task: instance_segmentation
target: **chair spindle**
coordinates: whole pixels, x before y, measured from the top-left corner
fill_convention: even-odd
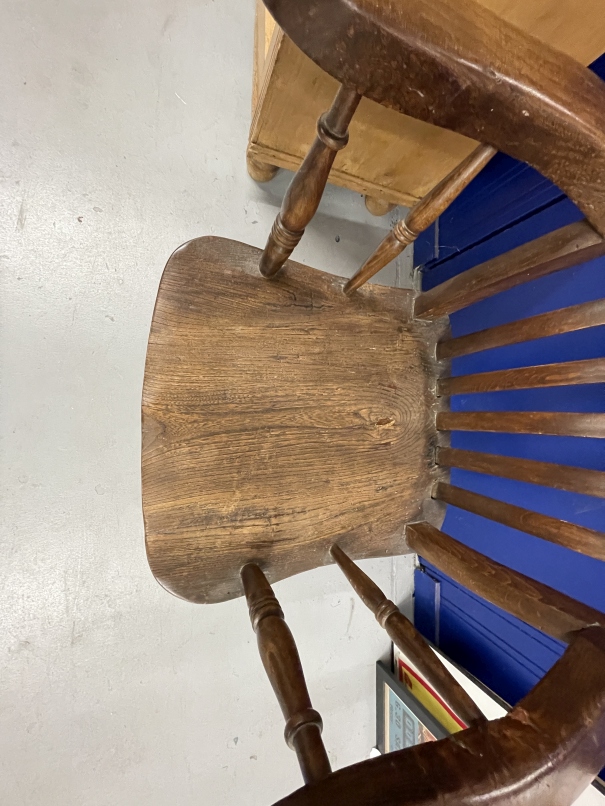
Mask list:
[[[416,298],[414,312],[416,317],[432,319],[450,314],[497,294],[517,286],[605,255],[605,240],[587,221],[583,220],[563,227],[478,265],[421,294]]]
[[[348,126],[361,98],[354,90],[341,86],[329,111],[320,116],[317,125],[317,135],[309,151],[285,194],[280,212],[275,220],[265,248],[260,258],[260,272],[264,277],[273,277],[284,264],[304,234],[304,230],[316,213],[337,152],[346,146],[348,141]]]
[[[249,609],[252,625],[257,635],[259,651],[263,664],[286,720],[285,739],[289,747],[295,751],[306,784],[322,780],[332,771],[321,736],[322,722],[320,714],[312,708],[298,652],[291,632],[284,619],[283,612],[266,577],[258,565],[249,562],[241,570],[241,576]]]
[[[436,463],[443,467],[454,467],[475,472],[534,484],[596,497],[605,498],[605,472],[597,470],[520,458],[445,447],[438,447],[436,455]]]
[[[509,527],[605,562],[605,534],[598,531],[502,501],[442,482],[437,482],[432,497],[448,504]],[[495,462],[494,472],[497,473],[498,462]]]
[[[448,708],[466,726],[485,719],[483,714],[470,697],[441,662],[421,635],[414,626],[385,595],[381,589],[358,567],[338,545],[334,544],[330,550],[331,555],[363,602],[372,612],[380,625],[399,649],[403,652],[418,669]]]
[[[511,390],[599,383],[605,382],[605,358],[581,360],[493,371],[481,373],[448,377],[439,380],[437,384],[437,394],[442,396]]]
[[[568,333],[602,325],[605,325],[605,298],[560,309],[502,325],[497,326],[454,338],[445,339],[437,345],[437,360],[449,359],[503,346],[516,344],[553,335]]]
[[[476,149],[440,182],[409,211],[405,219],[400,220],[363,265],[344,287],[345,293],[352,293],[393,260],[426,229],[431,225],[482,169],[496,153],[496,149],[487,145],[479,145]]]
[[[500,411],[482,411],[460,412],[443,411],[438,413],[436,419],[437,429],[441,431],[451,430],[554,435],[559,436],[573,436],[591,438],[605,438],[605,413],[548,412]]]
[[[482,598],[560,641],[569,642],[572,633],[592,625],[605,626],[605,614],[571,598],[562,593],[499,563],[461,543],[428,523],[424,522],[407,525],[406,535],[411,548],[450,577]]]

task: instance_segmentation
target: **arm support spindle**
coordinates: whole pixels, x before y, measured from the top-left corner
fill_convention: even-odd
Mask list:
[[[358,271],[345,285],[345,293],[350,293],[357,289],[394,259],[426,229],[431,225],[491,159],[497,150],[487,145],[480,145],[409,211],[405,219],[400,220]]]
[[[484,721],[485,717],[467,693],[449,672],[414,626],[385,595],[380,589],[348,556],[338,545],[334,544],[330,550],[332,556],[366,606],[372,611],[378,621],[398,648],[403,652],[418,669],[453,714],[467,726],[471,724]]]
[[[281,210],[274,223],[265,248],[260,259],[260,272],[266,277],[273,277],[284,264],[304,234],[304,230],[317,211],[333,162],[338,151],[345,147],[348,141],[348,126],[359,103],[361,96],[351,89],[341,86],[330,109],[319,118],[317,125],[317,135],[300,168],[292,180],[283,200]]]

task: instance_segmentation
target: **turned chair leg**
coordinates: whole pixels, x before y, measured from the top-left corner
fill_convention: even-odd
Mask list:
[[[299,170],[294,177],[284,197],[281,209],[274,223],[264,251],[260,260],[260,271],[266,277],[273,277],[284,264],[304,234],[304,230],[316,212],[326,185],[333,162],[338,151],[345,147],[348,141],[348,126],[361,98],[355,91],[341,86],[329,111],[320,117],[317,124],[317,135]]]
[[[263,664],[286,720],[285,739],[289,747],[296,752],[305,783],[315,783],[330,774],[331,768],[321,736],[322,722],[320,714],[312,708],[298,652],[291,632],[284,620],[283,613],[270,585],[259,566],[251,563],[242,567],[241,576],[253,627],[257,635],[259,651]]]

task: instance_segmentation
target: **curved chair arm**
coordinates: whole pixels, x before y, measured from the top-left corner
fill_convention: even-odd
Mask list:
[[[440,741],[420,745],[357,764],[334,773],[320,783],[301,788],[274,806],[439,806],[449,802],[461,806],[493,806],[504,803],[508,806],[569,806],[589,784],[605,762],[605,629],[590,627],[578,633],[564,655],[528,695],[504,718],[475,726]]]
[[[313,61],[343,84],[376,101],[411,116],[471,137],[532,165],[559,186],[582,210],[588,220],[601,234],[605,234],[605,85],[593,74],[570,57],[538,41],[471,0],[273,0],[263,0],[271,13],[287,34]]]

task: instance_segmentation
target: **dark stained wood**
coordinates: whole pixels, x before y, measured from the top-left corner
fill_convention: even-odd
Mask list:
[[[547,586],[494,561],[468,547],[427,523],[410,524],[406,529],[409,545],[421,556],[458,582],[486,600],[559,640],[568,642],[572,632],[594,624],[605,626],[605,615]]]
[[[391,3],[369,0],[265,0],[270,13],[301,50],[339,82],[380,103],[414,117],[463,134],[528,163],[557,184],[575,202],[598,231],[605,234],[605,89],[601,80],[578,62],[531,37],[471,0],[401,0]]]
[[[605,299],[602,299],[576,305],[487,329],[459,337],[446,339],[437,345],[437,356],[438,360],[449,359],[485,350],[584,329],[605,324]]]
[[[601,498],[605,498],[605,472],[578,467],[561,465],[539,461],[444,447],[437,448],[436,458],[437,464],[447,467],[454,467],[475,472],[502,477]]]
[[[534,366],[443,378],[438,381],[437,386],[438,394],[444,396],[467,393],[474,393],[583,384],[601,383],[605,382],[605,358],[598,358],[569,362]]]
[[[435,318],[447,315],[508,289],[601,256],[605,254],[605,241],[585,220],[566,226],[483,263],[419,295],[415,305],[415,316],[427,318]]]
[[[405,219],[400,220],[358,271],[345,285],[345,293],[350,293],[359,288],[395,258],[444,212],[451,203],[490,160],[497,151],[491,146],[480,145],[408,212]]]
[[[292,262],[270,283],[258,274],[259,249],[216,237],[193,240],[175,252],[164,271],[152,322],[143,389],[143,504],[148,558],[154,575],[170,592],[194,602],[216,602],[242,595],[239,570],[246,562],[260,563],[271,582],[331,562],[329,547],[344,534],[346,550],[355,558],[401,553],[403,524],[417,517],[434,479],[433,448],[436,438],[431,412],[434,344],[442,332],[432,323],[411,321],[412,291],[371,285],[353,300],[342,293],[343,280]]]
[[[321,738],[322,722],[319,713],[312,708],[298,652],[291,632],[284,620],[283,612],[266,578],[260,568],[254,564],[247,564],[240,570],[253,628],[257,634],[259,651],[263,664],[286,720],[285,737],[288,746],[296,752],[305,783],[316,783],[331,773],[331,767]]]
[[[600,438],[605,438],[605,413],[532,412],[444,412],[437,413],[436,421],[438,430],[486,431],[495,432],[561,435]]]
[[[593,627],[576,634],[567,650],[542,680],[511,712],[501,719],[481,723],[441,741],[426,743],[368,760],[333,773],[318,785],[302,787],[273,806],[443,806],[450,803],[459,806],[529,806],[570,806],[588,786],[605,761],[605,630]]]
[[[446,668],[422,636],[414,626],[385,595],[379,587],[353,562],[336,543],[331,549],[331,555],[363,602],[372,612],[380,625],[387,633],[393,642],[415,666],[442,700],[448,710],[465,726],[485,719],[483,714],[467,693]]]
[[[330,110],[319,118],[317,126],[317,135],[308,153],[289,186],[283,200],[281,210],[274,223],[266,246],[260,260],[260,271],[266,277],[273,277],[284,264],[302,237],[305,228],[314,216],[322,197],[334,159],[339,150],[345,147],[348,141],[348,126],[359,103],[361,97],[355,91],[341,86]]]
[[[605,561],[605,534],[565,521],[469,491],[440,481],[435,487],[433,497],[446,503],[515,529],[519,530],[593,558]]]

